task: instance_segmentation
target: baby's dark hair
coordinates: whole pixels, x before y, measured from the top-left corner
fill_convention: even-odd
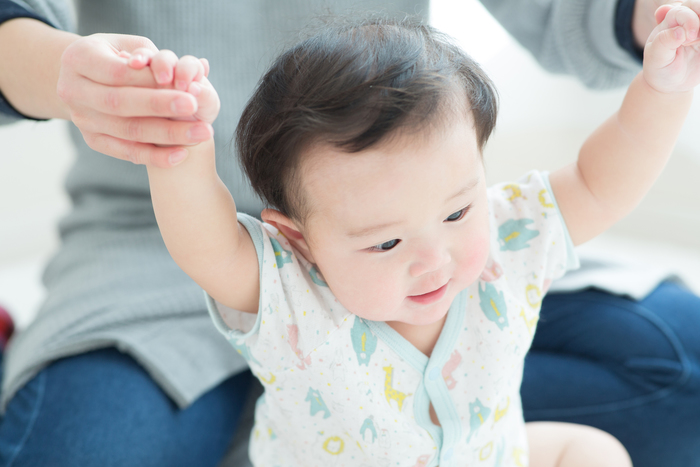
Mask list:
[[[445,35],[415,20],[371,17],[363,20],[337,19],[325,24],[319,32],[283,53],[264,76],[242,114],[236,133],[240,161],[256,193],[268,204],[296,221],[305,222],[308,210],[301,184],[300,164],[302,152],[318,143],[326,143],[350,153],[358,152],[383,142],[400,131],[420,129],[455,115],[455,111],[472,114],[480,152],[494,128],[497,112],[497,96],[493,84],[477,64]]]

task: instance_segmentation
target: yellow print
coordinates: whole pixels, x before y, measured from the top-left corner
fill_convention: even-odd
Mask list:
[[[522,194],[518,184],[510,184],[503,187],[503,191],[511,190],[511,196],[507,200],[512,201],[518,197],[522,197]]]
[[[526,299],[529,305],[533,308],[538,308],[541,303],[541,292],[538,286],[534,284],[527,284],[525,291]]]
[[[398,406],[398,410],[401,411],[404,399],[408,396],[406,394],[397,390],[393,388],[393,366],[382,367],[386,373],[385,382],[385,396],[387,401],[391,406],[391,399],[396,400]]]
[[[500,403],[497,407],[495,411],[494,418],[494,424],[499,421],[502,417],[506,415],[508,411],[510,403],[510,399],[508,396],[506,406],[502,409],[500,409]]]
[[[276,380],[276,378],[274,374],[270,373],[270,378],[268,379],[265,378],[260,374],[257,375],[260,380],[266,384],[271,384],[275,382]]]
[[[541,205],[546,208],[554,208],[554,204],[552,203],[547,203],[546,201],[545,194],[547,194],[547,189],[543,189],[539,192],[538,197],[539,200]]]
[[[515,463],[518,467],[527,467],[528,465],[526,451],[520,448],[515,448],[513,451],[513,456]]]
[[[498,308],[493,299],[491,299],[490,302],[493,309],[497,316],[501,316],[501,314],[498,310]]]
[[[344,448],[344,442],[341,438],[337,436],[333,436],[328,438],[323,445],[323,449],[327,452],[332,455],[338,455],[343,452]]]
[[[512,233],[503,239],[506,244],[510,241],[516,238],[520,235],[520,232],[516,232],[518,231]]]
[[[491,441],[482,447],[480,451],[479,456],[480,461],[483,461],[489,458],[493,451],[493,442]]]
[[[526,314],[525,313],[524,309],[521,309],[521,312],[519,316],[521,316],[525,322],[526,325],[529,333],[532,335],[533,333],[539,318],[540,317],[536,315],[532,318],[528,318]]]

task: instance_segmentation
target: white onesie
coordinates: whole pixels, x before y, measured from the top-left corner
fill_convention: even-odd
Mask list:
[[[528,466],[528,450],[519,392],[525,355],[531,343],[543,296],[552,280],[578,264],[567,230],[549,188],[547,175],[532,171],[517,183],[496,185],[488,190],[492,240],[489,261],[480,279],[457,295],[450,308],[442,332],[429,359],[385,323],[361,319],[349,313],[336,299],[316,267],[299,256],[277,229],[240,213],[239,220],[253,237],[260,265],[260,300],[258,315],[234,311],[207,297],[208,308],[217,327],[247,362],[266,390],[258,402],[249,452],[254,466],[349,466],[463,466]],[[431,402],[442,426],[432,424],[429,413]]]

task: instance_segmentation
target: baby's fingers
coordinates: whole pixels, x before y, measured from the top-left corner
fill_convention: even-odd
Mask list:
[[[158,52],[147,48],[139,48],[126,55],[128,65],[132,68],[137,69],[141,69],[149,65],[152,57]],[[121,52],[119,56],[123,56]]]
[[[194,115],[196,119],[209,123],[212,123],[218,115],[220,108],[220,101],[218,95],[213,87],[205,77],[199,82],[193,82],[189,84],[188,92],[197,98],[198,110]]]
[[[175,76],[174,81],[175,89],[183,91],[187,90],[192,82],[201,80],[205,72],[205,68],[201,61],[193,56],[187,55],[189,56],[183,56],[178,62],[175,69]]]
[[[175,73],[175,69],[178,63],[178,58],[176,54],[169,50],[161,50],[152,57],[150,65],[157,83],[162,86],[172,84]]]
[[[694,10],[685,6],[676,6],[669,10],[660,26],[662,30],[667,29],[672,29],[678,26],[683,28],[685,36],[685,41],[689,42],[695,40],[698,36],[698,32],[700,28],[700,18]],[[690,5],[696,2],[688,2]],[[700,6],[696,6],[700,11]]]
[[[682,26],[676,26],[671,29],[667,29],[659,32],[647,46],[644,53],[644,62],[649,61],[653,63],[655,68],[663,68],[672,63],[676,57],[678,48],[682,46],[686,39],[686,34]]]

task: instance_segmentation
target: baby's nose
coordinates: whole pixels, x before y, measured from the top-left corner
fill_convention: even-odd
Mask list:
[[[438,270],[446,264],[450,262],[451,258],[449,251],[447,248],[441,245],[426,245],[416,251],[415,257],[409,268],[409,274],[413,277],[418,277],[424,274],[434,272]]]

